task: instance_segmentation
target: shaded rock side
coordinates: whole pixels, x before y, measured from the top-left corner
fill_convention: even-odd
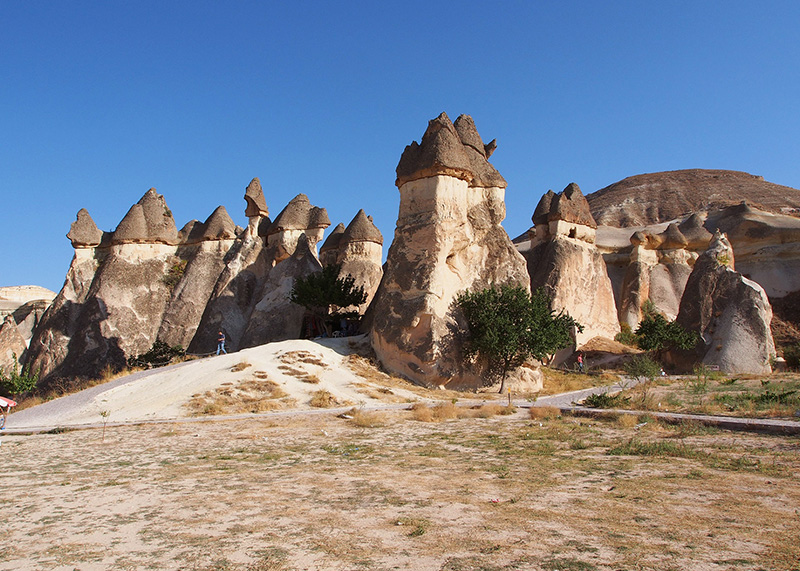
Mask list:
[[[353,277],[356,287],[363,287],[366,297],[365,303],[357,308],[351,308],[362,314],[366,311],[378,288],[383,275],[382,260],[382,247],[383,239],[382,235],[373,222],[362,209],[356,215],[344,231],[338,243],[335,262],[341,265],[340,276],[344,277],[349,275]]]
[[[729,373],[767,374],[771,371],[770,360],[776,354],[770,328],[772,310],[765,292],[758,284],[744,277],[733,269],[733,251],[727,238],[719,232],[714,238],[708,250],[699,257],[687,282],[681,301],[677,320],[684,328],[700,333],[702,340],[695,352],[687,353],[677,352],[671,355],[675,365],[685,369],[691,366],[692,357],[706,364],[719,366],[720,370]]]
[[[80,331],[78,321],[98,267],[106,254],[91,248],[76,248],[72,261],[66,275],[64,285],[42,316],[33,332],[29,347],[25,354],[25,363],[33,370],[39,372],[42,379],[57,370],[68,354],[71,341]]]
[[[18,364],[27,347],[24,339],[20,333],[12,316],[7,316],[2,322],[0,326],[0,370],[9,373],[13,370],[16,358]]]
[[[319,254],[319,260],[323,266],[331,265],[337,263],[340,242],[345,230],[345,226],[343,223],[339,223],[326,239],[320,249]]]
[[[275,265],[271,270],[264,285],[262,293],[249,318],[247,327],[241,339],[240,348],[250,347],[281,340],[296,339],[301,337],[305,308],[291,302],[290,295],[295,282],[298,278],[307,276],[322,269],[322,267],[305,235],[301,235],[291,256]]]
[[[400,191],[400,207],[394,239],[389,250],[382,281],[366,316],[372,346],[384,367],[417,383],[428,386],[476,387],[485,383],[480,365],[467,362],[463,355],[464,320],[453,303],[458,292],[506,283],[528,287],[529,282],[524,261],[500,224],[505,216],[504,192],[505,182],[494,178],[496,186],[471,186],[477,179],[468,153],[480,155],[478,139],[464,134],[466,145],[445,114],[430,122],[421,144],[413,143],[406,148],[397,167],[397,184]],[[469,122],[460,126],[466,134],[471,128]]]

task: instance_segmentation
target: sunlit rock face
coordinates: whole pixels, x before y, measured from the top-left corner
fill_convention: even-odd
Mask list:
[[[453,302],[459,292],[505,283],[528,287],[529,282],[524,259],[516,250],[501,224],[505,216],[504,194],[506,182],[487,160],[496,144],[484,145],[470,117],[462,115],[453,124],[444,113],[431,121],[420,143],[414,142],[405,149],[397,168],[397,183],[400,193],[400,207],[394,239],[388,253],[384,275],[368,313],[369,329],[372,346],[384,367],[415,382],[429,386],[476,387],[483,383],[481,369],[463,359],[463,322]]]
[[[698,332],[703,339],[694,352],[676,352],[672,354],[673,364],[678,368],[688,368],[696,359],[706,364],[719,366],[720,370],[730,373],[742,373],[765,374],[771,372],[770,359],[776,355],[770,328],[772,310],[766,293],[760,285],[744,277],[734,269],[734,251],[724,234],[717,232],[709,247],[696,261],[682,297],[677,322],[689,330]]]
[[[374,224],[371,217],[367,216],[362,208],[356,215],[346,228],[342,223],[338,225],[325,241],[320,251],[320,262],[324,265],[341,264],[340,277],[353,276],[355,287],[363,287],[366,297],[365,303],[357,308],[348,308],[363,314],[373,299],[381,280],[383,274],[382,263],[382,252],[383,236]]]
[[[5,373],[10,373],[18,362],[26,348],[26,344],[24,339],[18,330],[17,325],[13,317],[10,315],[4,318],[0,323],[0,369]]]
[[[595,234],[596,226],[585,198],[577,184],[573,183],[566,187],[562,193],[556,194],[550,191],[543,196],[532,217],[535,226],[529,232],[530,241],[523,250],[531,280],[530,285],[532,289],[543,288],[551,296],[554,310],[564,311],[577,320],[584,328],[583,333],[576,333],[576,342],[579,346],[595,336],[612,338],[620,331],[614,297],[611,284],[602,255],[595,245]]]

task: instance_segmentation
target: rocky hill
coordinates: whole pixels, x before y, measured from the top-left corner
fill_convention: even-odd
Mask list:
[[[749,204],[767,212],[796,215],[800,214],[800,190],[766,181],[762,177],[738,171],[698,169],[689,169],[631,176],[586,196],[597,224],[618,227],[644,226],[668,221],[695,212],[720,208],[745,201]]]

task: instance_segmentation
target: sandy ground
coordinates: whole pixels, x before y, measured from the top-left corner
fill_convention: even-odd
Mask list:
[[[110,423],[149,420],[177,419],[189,416],[191,412],[186,406],[193,396],[227,385],[232,386],[253,378],[268,379],[276,383],[295,402],[292,407],[299,410],[312,408],[309,403],[312,394],[319,390],[327,390],[343,405],[359,406],[385,402],[364,389],[372,386],[343,363],[345,357],[353,351],[353,347],[363,342],[363,336],[339,339],[295,340],[274,343],[242,350],[233,354],[214,356],[153,370],[141,372],[9,415],[7,429],[82,425],[103,422],[101,412],[108,411],[106,421]],[[399,399],[418,400],[418,395],[401,388],[393,388],[393,394]],[[303,381],[310,377],[316,382]]]

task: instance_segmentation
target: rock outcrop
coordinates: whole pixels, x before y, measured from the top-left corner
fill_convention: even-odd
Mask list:
[[[396,184],[400,192],[400,207],[394,239],[388,253],[383,278],[368,313],[369,330],[372,346],[384,367],[417,383],[430,386],[475,387],[484,382],[480,368],[463,360],[462,318],[452,302],[460,291],[507,283],[529,287],[524,258],[516,251],[501,224],[505,216],[504,194],[507,183],[487,160],[487,152],[494,149],[494,144],[484,145],[470,117],[462,115],[454,123],[444,113],[430,121],[420,143],[414,142],[405,149],[398,164]]]
[[[345,229],[344,224],[339,224],[326,240],[320,251],[320,261],[323,266],[337,264],[341,266],[340,277],[351,276],[355,279],[355,287],[363,287],[367,297],[365,303],[357,309],[361,315],[365,312],[376,292],[382,277],[382,251],[383,237],[369,216],[361,209]]]
[[[24,339],[20,333],[12,316],[7,316],[2,322],[0,326],[0,371],[6,373],[13,371],[13,367],[18,363],[26,349],[26,344]]]
[[[771,372],[770,360],[775,356],[774,342],[770,330],[772,311],[766,294],[762,287],[734,270],[734,251],[724,234],[717,232],[708,249],[697,259],[682,296],[677,322],[685,328],[699,333],[703,339],[696,351],[688,353],[676,352],[671,357],[678,368],[690,368],[692,362],[696,359],[706,364],[719,366],[720,370],[729,373],[765,374]]]
[[[597,224],[625,228],[651,225],[674,220],[698,212],[716,210],[745,200],[750,204],[764,211],[779,214],[800,214],[800,190],[768,182],[761,177],[738,171],[698,169],[688,169],[631,176],[586,196]]]
[[[581,344],[596,336],[613,338],[619,330],[616,308],[611,284],[602,255],[594,244],[597,225],[592,217],[588,204],[577,184],[571,183],[558,195],[549,190],[539,202],[532,218],[534,226],[529,232],[530,241],[521,248],[526,259],[531,289],[544,288],[551,298],[554,310],[566,312],[584,326],[583,333],[576,333],[576,343]]]

